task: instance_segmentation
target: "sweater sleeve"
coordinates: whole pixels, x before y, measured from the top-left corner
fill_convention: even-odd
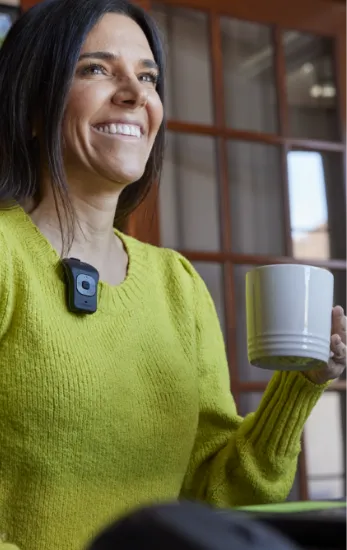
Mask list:
[[[213,302],[203,282],[190,265],[191,274],[194,279],[196,307],[197,343],[199,378],[200,412],[196,439],[181,496],[201,500],[220,507],[240,506],[284,501],[288,495],[294,480],[300,448],[300,440],[305,422],[325,387],[314,385],[299,372],[275,372],[263,396],[258,410],[243,418],[238,416],[233,398],[230,392],[229,374],[223,339]]]

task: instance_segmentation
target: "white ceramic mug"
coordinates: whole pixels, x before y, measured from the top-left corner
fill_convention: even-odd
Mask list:
[[[330,340],[334,282],[333,275],[326,270],[310,266],[281,264],[256,268],[246,274],[246,302],[248,359],[252,365],[273,370],[304,370],[320,368],[328,362],[330,355]]]

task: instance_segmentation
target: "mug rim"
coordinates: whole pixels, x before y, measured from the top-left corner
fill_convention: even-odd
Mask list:
[[[267,270],[271,268],[289,268],[308,269],[316,271],[323,271],[334,277],[332,273],[328,269],[324,267],[320,267],[307,264],[282,263],[277,263],[279,264],[270,264],[258,266],[256,266],[251,269],[247,272],[247,274],[255,271],[260,271]]]

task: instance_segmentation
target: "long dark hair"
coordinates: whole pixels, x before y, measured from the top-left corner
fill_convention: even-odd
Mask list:
[[[44,0],[22,15],[10,30],[0,50],[0,202],[2,206],[31,199],[39,202],[40,194],[41,158],[45,158],[52,182],[53,193],[64,241],[63,223],[58,205],[62,205],[68,225],[69,247],[72,241],[71,232],[74,226],[74,215],[68,192],[63,163],[61,129],[66,101],[81,48],[88,33],[103,15],[110,12],[118,13],[128,16],[140,26],[146,36],[155,60],[159,67],[159,79],[156,90],[164,102],[164,67],[163,52],[159,32],[152,18],[143,10],[125,0]],[[124,189],[120,197],[115,219],[115,226],[119,227],[133,210],[143,201],[152,185],[159,180],[163,157],[165,125],[163,121],[157,136],[143,175],[139,180]],[[35,124],[39,124],[40,142],[34,136]]]

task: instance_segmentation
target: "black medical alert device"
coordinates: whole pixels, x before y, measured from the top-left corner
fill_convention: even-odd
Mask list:
[[[70,312],[80,314],[91,314],[96,312],[97,308],[97,294],[99,278],[99,274],[96,268],[75,258],[62,259],[66,280],[67,294],[67,305]]]

